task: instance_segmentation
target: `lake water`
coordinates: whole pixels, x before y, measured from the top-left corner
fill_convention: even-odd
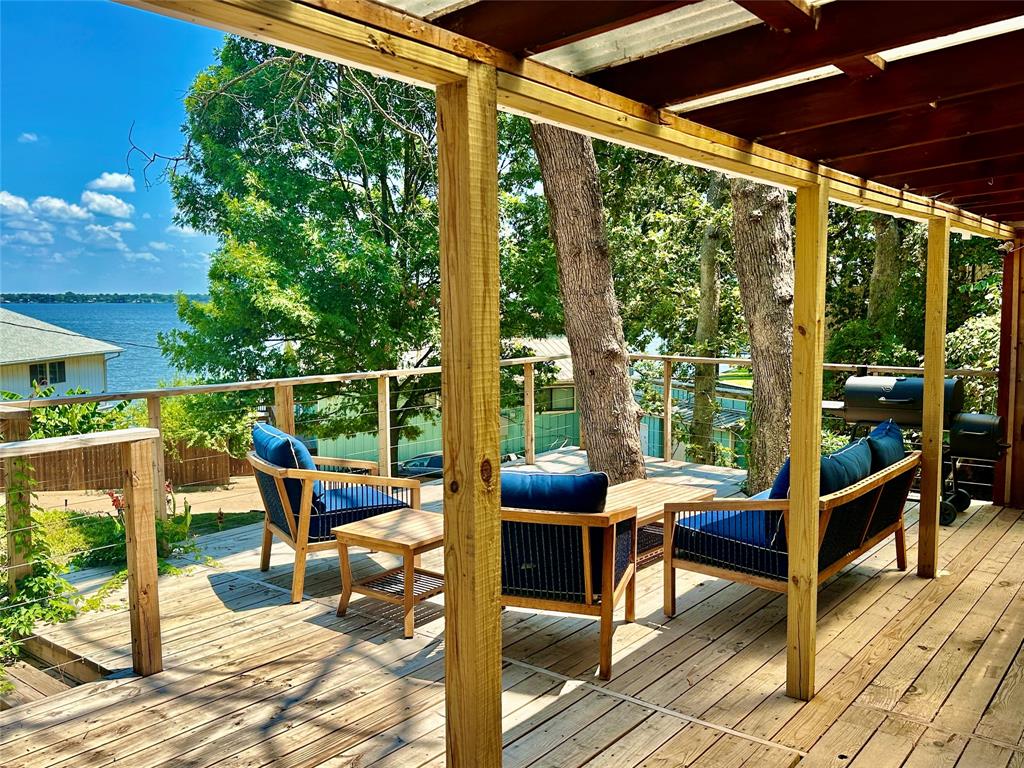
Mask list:
[[[173,368],[161,355],[157,342],[157,333],[183,327],[177,317],[175,304],[5,304],[4,308],[122,347],[124,351],[108,361],[107,391],[119,391],[152,388],[163,382],[169,382],[176,376]]]

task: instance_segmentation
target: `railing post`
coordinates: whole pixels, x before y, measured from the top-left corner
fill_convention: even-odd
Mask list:
[[[949,218],[930,218],[928,225],[924,352],[924,405],[922,415],[922,447],[919,524],[918,575],[927,578],[935,577],[938,569],[938,546],[939,506],[942,488],[942,469],[945,362],[945,342],[948,290],[948,273],[950,226]]]
[[[528,361],[524,366],[524,443],[525,463],[531,465],[536,463],[535,416],[535,385],[534,364]]]
[[[791,465],[790,508],[786,522],[786,537],[788,545],[787,635],[787,696],[807,701],[814,695],[815,685],[820,469],[827,243],[828,185],[823,183],[797,188],[796,205],[791,413]]]
[[[666,462],[672,459],[672,448],[673,408],[672,385],[673,364],[671,360],[665,359],[663,363],[663,458]]]
[[[9,592],[13,595],[16,591],[16,581],[31,574],[32,525],[31,514],[31,464],[25,457],[7,458],[5,470],[6,530],[8,561],[7,579]],[[4,443],[29,439],[31,413],[30,409],[0,406],[0,425],[2,429]]]
[[[390,401],[390,377],[386,375],[378,376],[377,398],[378,420],[378,470],[381,476],[389,477],[392,475],[391,454],[391,424]]]
[[[156,519],[165,521],[167,517],[166,486],[166,479],[165,460],[162,442],[153,450],[153,494]],[[162,431],[161,399],[155,396],[147,397],[148,427]]]
[[[157,579],[158,575],[154,509],[153,504],[153,453],[160,438],[124,442],[121,446],[122,470],[124,474],[124,519],[127,550],[128,585],[133,667],[137,674],[145,676],[163,671]]]
[[[282,431],[292,435],[295,435],[295,423],[294,394],[292,384],[274,386],[275,402],[274,414],[275,418],[275,426]]]

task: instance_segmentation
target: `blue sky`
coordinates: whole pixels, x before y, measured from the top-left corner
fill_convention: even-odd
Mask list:
[[[150,170],[151,187],[147,188],[138,156],[126,165],[129,129],[134,121],[134,141],[147,149],[173,154],[181,148],[182,99],[196,73],[208,66],[223,36],[219,32],[107,2],[52,2],[44,0],[1,0],[0,5],[0,291],[7,292],[205,292],[207,255],[217,244],[213,238],[178,228],[172,222],[174,207],[168,185],[158,180],[159,171]]]

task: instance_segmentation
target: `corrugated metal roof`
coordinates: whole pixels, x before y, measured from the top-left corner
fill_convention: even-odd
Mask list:
[[[552,336],[545,338],[515,338],[511,340],[514,344],[529,348],[535,356],[571,355],[571,351],[568,340],[565,336]],[[571,357],[551,363],[556,367],[556,383],[571,383],[574,379],[574,371]]]
[[[110,354],[124,351],[120,347],[79,334],[74,332],[4,308],[0,308],[0,364],[7,365],[100,354]]]

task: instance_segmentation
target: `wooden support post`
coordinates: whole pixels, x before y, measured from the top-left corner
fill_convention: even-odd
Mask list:
[[[919,519],[918,576],[932,579],[938,571],[939,506],[942,488],[942,464],[945,363],[945,342],[947,307],[950,222],[947,218],[929,219],[927,239],[927,265],[924,344],[924,405],[922,415],[922,450]]]
[[[167,520],[166,483],[166,477],[164,453],[162,442],[156,447],[153,453],[154,464],[153,469],[153,489],[155,514],[157,520]],[[148,426],[158,430],[162,430],[161,400],[158,396],[147,397]]]
[[[535,372],[533,363],[524,363],[524,441],[525,463],[531,465],[536,463],[536,448],[535,425],[536,421],[535,392]]]
[[[1018,230],[1011,251],[1004,256],[1000,338],[998,412],[1005,420],[1007,441],[1010,446],[1003,459],[997,466],[994,488],[994,503],[1024,508],[1024,313],[1021,308],[1024,297],[1024,230]]]
[[[31,462],[23,457],[6,459],[5,473],[6,485],[5,489],[6,511],[7,577],[8,589],[11,595],[16,593],[16,581],[31,574],[32,525],[31,512]],[[0,426],[4,443],[29,439],[31,410],[0,405]]]
[[[391,418],[390,395],[390,377],[386,375],[378,376],[377,400],[378,418],[378,469],[380,476],[392,477],[391,452]]]
[[[162,659],[157,574],[157,556],[153,499],[153,453],[156,448],[157,439],[147,439],[122,444],[121,449],[125,508],[124,513],[127,554],[128,586],[133,666],[135,673],[145,676],[163,671]]]
[[[672,459],[673,429],[673,406],[672,387],[673,365],[670,360],[663,360],[663,460],[668,461]]]
[[[797,192],[795,250],[794,323],[792,358],[791,461],[790,510],[788,515],[786,536],[788,545],[787,660],[787,696],[808,701],[815,692],[816,628],[817,610],[820,455],[821,439],[826,265],[827,257],[828,185],[823,183],[799,188]]]
[[[500,576],[499,303],[496,78],[494,67],[470,62],[466,80],[439,86],[436,91],[441,269],[442,432],[444,463],[445,642],[446,738],[447,763],[450,768],[497,768],[502,760]]]
[[[279,385],[274,387],[275,401],[274,417],[277,428],[291,435],[295,435],[295,418],[294,393],[292,385]]]

